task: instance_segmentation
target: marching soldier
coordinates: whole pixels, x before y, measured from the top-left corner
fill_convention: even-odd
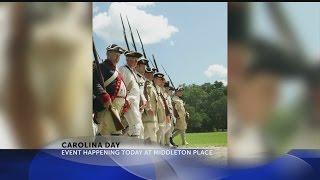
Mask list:
[[[143,113],[147,102],[144,92],[144,88],[146,80],[144,74],[145,76],[145,70],[147,63],[148,65],[148,60],[145,58],[140,58],[138,61],[137,67],[135,68],[137,72],[136,73],[141,95],[140,105],[140,112]]]
[[[163,82],[164,74],[158,72],[154,74],[154,82],[155,88],[157,95],[158,99],[157,104],[157,111],[158,125],[157,138],[157,142],[162,145],[164,144],[164,138],[165,120],[166,117],[165,112],[165,107],[164,102],[160,95],[161,93],[161,86]]]
[[[140,107],[141,94],[138,80],[135,69],[137,65],[138,60],[142,55],[142,54],[138,52],[128,51],[125,54],[127,64],[119,68],[119,70],[123,76],[123,79],[125,84],[127,88],[127,99],[130,105],[130,107],[126,113],[124,113],[124,116],[129,126],[128,133],[129,136],[136,137],[143,139],[143,135],[144,129],[142,122],[141,116]]]
[[[174,116],[172,102],[171,96],[173,95],[173,87],[170,87],[170,83],[171,82],[167,81],[164,86],[164,96],[166,100],[169,109],[170,115],[170,122],[169,120],[166,124],[165,137],[165,141],[166,145],[171,147],[177,145],[173,142],[172,137],[172,133],[174,129],[173,121],[174,122],[176,121]]]
[[[156,143],[157,142],[157,138],[158,124],[157,114],[158,108],[158,95],[155,87],[153,84],[153,75],[154,71],[150,68],[147,67],[145,70],[145,75],[146,79],[144,89],[144,93],[147,100],[147,105],[144,112],[142,116],[142,120],[144,125],[144,133],[145,139],[151,138],[150,139],[151,141]]]
[[[121,135],[121,130],[119,131],[116,130],[115,125],[113,119],[113,113],[113,111],[118,118],[124,109],[125,111],[126,105],[125,107],[126,88],[121,76],[117,70],[117,65],[119,61],[121,54],[125,51],[117,45],[113,44],[107,47],[107,59],[103,63],[99,64],[101,72],[100,75],[95,67],[93,73],[93,92],[94,102],[93,100],[94,116],[95,122],[98,123],[98,134],[105,135]],[[104,87],[101,86],[98,79],[101,75],[104,80]],[[108,109],[112,105],[112,112]]]
[[[156,88],[156,89],[158,96],[158,126],[159,128],[157,132],[158,143],[161,145],[164,145],[165,143],[165,136],[164,138],[166,127],[166,123],[171,120],[169,120],[170,116],[170,113],[168,108],[167,103],[164,97],[163,93],[164,82],[165,84],[164,74],[158,72],[154,74],[154,81]]]
[[[174,112],[173,101],[172,97],[173,99],[175,88],[171,86],[169,86],[168,91],[169,89],[169,94],[171,99],[172,115],[171,127],[169,136],[169,140],[171,144],[172,145],[176,147],[178,147],[178,145],[174,143],[173,138],[173,132],[175,128],[176,122],[176,114]],[[189,116],[188,112],[187,115],[188,116]]]
[[[173,108],[176,119],[175,131],[173,133],[172,138],[180,134],[182,139],[182,145],[188,145],[187,141],[185,136],[187,127],[186,118],[187,117],[189,116],[188,112],[186,112],[185,107],[185,105],[182,99],[181,98],[183,94],[184,88],[182,87],[178,87],[176,90],[175,95],[172,99],[173,103]]]

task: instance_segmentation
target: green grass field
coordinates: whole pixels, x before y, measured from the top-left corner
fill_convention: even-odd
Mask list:
[[[186,138],[189,145],[182,147],[199,147],[226,146],[227,144],[227,132],[210,132],[208,133],[187,133]],[[181,147],[181,139],[180,135],[179,135],[174,138],[174,142]]]

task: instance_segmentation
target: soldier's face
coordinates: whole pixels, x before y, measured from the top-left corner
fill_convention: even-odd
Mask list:
[[[161,86],[164,87],[164,86],[166,82],[167,81],[163,78],[161,78]]]
[[[138,60],[138,58],[134,57],[128,57],[126,58],[127,64],[128,66],[132,68],[136,68]]]
[[[153,73],[145,73],[145,77],[149,80],[153,80]]]
[[[172,91],[168,88],[170,87],[166,87],[166,93],[167,91],[168,95],[172,95]]]
[[[183,91],[177,91],[176,94],[178,97],[182,97],[183,93]]]
[[[107,55],[109,60],[113,61],[114,63],[118,63],[120,59],[120,56],[121,54],[117,52],[113,51],[109,51]]]
[[[158,77],[154,78],[154,81],[156,85],[161,86],[162,82],[162,79]]]
[[[138,64],[136,70],[137,68],[137,71],[143,75],[145,72],[145,64]]]

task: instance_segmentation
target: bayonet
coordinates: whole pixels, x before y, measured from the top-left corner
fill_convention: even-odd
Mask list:
[[[98,73],[99,77],[99,84],[102,86],[100,87],[104,87],[103,85],[104,79],[102,75],[101,70],[99,64],[98,55],[95,47],[94,40],[93,43],[93,47],[94,61],[96,65],[96,69]]]
[[[141,38],[139,33],[137,29],[136,29],[138,36],[141,46],[142,51],[145,58],[147,58],[144,48],[144,46]]]
[[[128,51],[130,51],[130,49],[128,41],[126,34],[126,32],[122,17],[121,13],[120,15],[121,21],[122,22],[123,32],[124,38],[127,48]]]
[[[154,54],[152,54],[154,64],[157,72],[159,72],[158,66],[157,65],[156,60],[154,56]]]
[[[155,68],[156,68],[153,62],[149,56],[149,59],[154,69]]]
[[[168,77],[170,82],[174,89],[175,89],[175,87],[172,80],[169,75],[166,71],[164,67],[161,65],[161,66],[165,73]]]
[[[141,46],[142,51],[145,58],[147,58],[147,55],[146,55],[143,43],[139,33],[137,29],[136,30],[136,31],[138,35]],[[148,69],[150,67],[148,62],[147,65]],[[150,59],[149,58],[149,60],[150,60]]]
[[[127,21],[131,35],[131,38],[133,43],[132,44],[136,52],[137,52],[137,49],[134,38],[131,27],[128,17],[126,16]]]

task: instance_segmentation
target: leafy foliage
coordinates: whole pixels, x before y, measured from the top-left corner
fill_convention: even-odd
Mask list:
[[[186,86],[185,87],[183,98],[186,104],[186,109],[190,114],[190,119],[187,120],[188,126],[187,132],[210,132],[219,130],[223,130],[227,129],[227,87],[221,82],[216,81],[212,84],[210,83],[206,83],[202,85],[196,85],[194,84]]]

